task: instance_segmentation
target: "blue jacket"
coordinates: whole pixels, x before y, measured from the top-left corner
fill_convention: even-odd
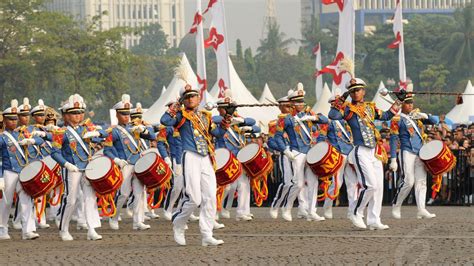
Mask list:
[[[2,172],[8,170],[13,172],[20,173],[21,171],[28,163],[27,158],[25,159],[19,151],[17,147],[9,137],[3,132],[0,136],[0,145],[2,160]],[[16,131],[10,131],[9,129],[8,133],[9,132],[16,141],[18,141],[19,133]],[[35,144],[41,145],[44,141],[38,137],[33,137]],[[27,157],[26,151],[23,147],[19,146],[23,150],[23,154]]]
[[[140,133],[138,140],[135,135],[131,130],[133,126],[129,125],[121,125],[119,126],[112,127],[109,138],[104,148],[104,154],[108,157],[112,159],[119,158],[125,160],[130,164],[135,164],[140,157],[141,152],[146,149],[141,142],[141,138],[151,140],[155,140],[155,135],[152,127],[147,127],[148,133],[146,134]],[[125,132],[125,130],[134,139],[131,140]],[[134,145],[132,141],[136,144],[137,146]]]
[[[379,134],[373,123],[376,120],[389,121],[398,111],[394,106],[388,111],[382,112],[384,111],[377,109],[374,102],[364,102],[362,106],[361,104],[345,103],[341,109],[332,106],[329,113],[329,118],[333,120],[339,120],[343,119],[347,121],[351,129],[353,140],[355,146],[364,146],[370,148],[375,148],[377,144],[377,135]],[[363,112],[358,114],[359,111]]]
[[[223,136],[227,130],[223,127],[212,122],[212,113],[205,111],[198,111],[195,115],[199,117],[199,120],[196,120],[197,124],[196,129],[189,118],[191,114],[185,113],[187,111],[181,110],[173,117],[166,111],[161,118],[161,124],[168,126],[172,126],[178,129],[181,137],[183,151],[191,151],[205,156],[209,154],[209,148],[205,138],[211,138],[211,135],[215,137]]]
[[[215,138],[215,148],[225,148],[232,152],[236,157],[241,148],[245,146],[247,141],[244,135],[245,132],[241,131],[240,126],[251,126],[256,128],[252,128],[252,133],[258,133],[261,129],[257,126],[255,126],[256,122],[253,118],[244,118],[244,123],[237,125],[233,125],[228,128],[226,133],[222,136]],[[215,116],[212,118],[214,123],[219,124],[222,122],[223,118],[222,116]],[[258,132],[254,132],[255,129]]]
[[[402,116],[397,116],[392,119],[391,124],[390,149],[390,154],[391,158],[396,158],[397,146],[398,142],[400,142],[400,151],[406,151],[418,155],[419,152],[424,142],[420,135],[415,131],[415,126],[423,137],[424,133],[424,128],[423,124],[435,124],[436,120],[430,115],[427,120],[412,120],[415,124],[409,122],[407,118]]]
[[[301,122],[306,129],[306,131],[303,129],[301,124],[297,122],[295,118],[290,114],[283,114],[279,116],[277,124],[277,131],[275,134],[275,138],[277,145],[277,151],[283,152],[287,147],[285,141],[284,134],[285,132],[288,136],[290,148],[293,151],[297,151],[306,154],[315,142],[313,138],[313,133],[319,128],[313,123],[320,124],[328,124],[328,119],[323,115],[318,113],[319,120],[314,122],[308,121]],[[307,110],[302,112],[297,113],[296,116],[300,118],[306,115],[314,115],[313,111]],[[315,140],[317,141],[321,141],[322,137]],[[308,132],[309,136],[305,133]]]
[[[157,147],[160,152],[163,158],[170,156],[172,160],[175,160],[177,164],[181,164],[183,151],[181,138],[179,133],[174,127],[170,126],[160,126],[160,128],[157,139]],[[167,153],[169,149],[169,154]]]
[[[68,162],[76,166],[80,169],[85,169],[89,161],[89,156],[93,155],[94,151],[89,142],[81,139],[83,144],[84,142],[85,150],[78,139],[72,134],[68,128],[73,128],[71,127],[67,127],[62,129],[64,132],[60,133],[60,132],[53,134],[53,151],[51,155],[53,159],[57,162],[63,167]],[[80,138],[88,131],[86,126],[80,125],[73,129],[77,134]],[[108,134],[103,130],[99,130],[100,137],[91,139],[91,143],[100,143],[103,138],[107,138]]]
[[[345,120],[338,120],[340,125],[344,128],[346,134],[344,134],[340,127],[335,120],[331,120],[329,124],[329,130],[328,128],[327,138],[330,144],[335,147],[338,151],[345,155],[347,155],[351,152],[353,148],[352,141],[352,136],[350,128],[348,128],[348,125]]]

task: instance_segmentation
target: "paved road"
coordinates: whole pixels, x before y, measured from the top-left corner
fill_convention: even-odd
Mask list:
[[[74,226],[71,232],[76,240],[72,242],[61,242],[56,229],[39,230],[41,237],[33,241],[20,241],[20,231],[11,230],[12,241],[0,241],[0,264],[37,264],[41,265],[62,264],[84,265],[93,264],[217,264],[327,264],[355,263],[360,264],[397,264],[414,263],[418,264],[447,263],[474,263],[474,207],[431,207],[430,210],[439,216],[430,220],[418,220],[414,218],[416,213],[416,207],[402,207],[403,220],[396,220],[389,218],[390,208],[384,206],[382,220],[390,226],[390,230],[378,231],[355,230],[345,216],[346,208],[334,208],[334,220],[319,222],[308,222],[304,220],[296,220],[287,223],[281,219],[273,220],[269,217],[267,208],[251,209],[257,218],[250,222],[237,222],[233,219],[223,221],[227,227],[215,232],[216,237],[225,240],[225,245],[218,247],[201,247],[197,222],[191,223],[186,234],[188,246],[179,248],[173,240],[171,223],[160,219],[151,221],[152,229],[141,232],[132,231],[130,217],[121,223],[121,231],[110,230],[106,221],[98,231],[105,238],[101,241],[87,241],[85,231],[76,231]]]

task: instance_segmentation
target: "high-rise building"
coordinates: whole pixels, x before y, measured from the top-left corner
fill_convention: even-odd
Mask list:
[[[374,25],[382,23],[391,18],[393,14],[397,0],[354,0],[354,4],[356,11],[356,32],[364,32],[366,26]],[[409,17],[414,14],[451,14],[458,8],[471,4],[472,0],[400,0],[402,3],[404,16]],[[301,0],[301,9],[302,21],[311,21],[311,17],[318,19],[323,26],[333,23],[337,23],[338,19],[337,5],[323,5],[320,0]]]
[[[45,4],[47,10],[62,12],[71,15],[79,20],[89,20],[96,16],[102,14],[99,23],[100,30],[105,30],[119,26],[136,27],[142,27],[158,23],[162,26],[163,30],[168,36],[168,41],[172,47],[177,47],[180,41],[186,33],[184,29],[185,25],[183,0],[51,0]],[[129,35],[124,37],[124,47],[129,48],[138,44],[141,36]]]

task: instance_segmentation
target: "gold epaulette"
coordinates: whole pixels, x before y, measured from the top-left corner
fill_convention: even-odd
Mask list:
[[[289,115],[288,113],[284,114],[282,113],[278,115],[278,117],[279,119],[284,118]]]

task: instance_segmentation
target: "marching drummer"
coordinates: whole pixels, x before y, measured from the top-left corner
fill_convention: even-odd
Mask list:
[[[351,130],[345,119],[339,120],[330,120],[327,135],[328,142],[341,153],[343,157],[343,161],[342,165],[334,178],[337,178],[337,189],[335,186],[336,182],[332,182],[327,193],[334,194],[335,189],[339,190],[344,181],[346,185],[349,205],[348,210],[348,218],[352,212],[353,213],[358,194],[357,181],[357,176],[352,166],[348,162],[347,157],[353,148],[353,140]],[[331,220],[333,217],[332,211],[333,201],[330,197],[326,197],[323,207],[324,213],[324,217]],[[331,105],[336,100],[335,96],[332,96],[328,101]]]
[[[229,93],[231,91],[226,91],[228,95],[223,98],[221,98],[216,102],[219,115],[214,117],[213,118],[214,123],[220,123],[227,117],[231,120],[231,124],[226,133],[222,136],[215,138],[216,148],[226,148],[236,156],[241,148],[243,148],[246,144],[246,140],[244,134],[247,131],[251,131],[256,122],[253,118],[244,118],[238,115],[235,111],[235,107],[231,107],[234,103]],[[243,171],[241,175],[236,181],[230,185],[223,198],[222,203],[224,203],[227,196],[227,203],[219,215],[224,218],[230,218],[230,213],[229,211],[233,203],[235,190],[237,190],[238,194],[238,203],[236,213],[236,220],[250,221],[252,218],[250,212],[250,181],[247,175]]]
[[[180,245],[186,245],[185,234],[185,226],[192,212],[200,205],[200,219],[199,223],[202,236],[202,246],[209,246],[222,245],[224,241],[213,238],[213,227],[216,214],[216,181],[214,161],[214,149],[212,141],[212,136],[222,136],[230,123],[229,119],[224,120],[221,124],[217,125],[212,121],[210,112],[197,110],[200,103],[200,94],[198,89],[191,86],[187,80],[186,76],[179,73],[184,73],[182,64],[176,71],[186,84],[180,91],[180,97],[184,105],[179,111],[174,108],[169,108],[161,118],[161,123],[166,126],[174,126],[179,131],[183,146],[183,154],[182,158],[184,181],[184,191],[179,208],[173,215],[172,219],[173,223],[174,239]]]
[[[289,90],[288,94],[288,98],[293,106],[290,114],[279,118],[277,126],[277,133],[274,135],[277,140],[279,151],[285,154],[291,162],[293,173],[292,181],[294,184],[287,192],[288,198],[283,208],[282,217],[288,221],[292,220],[291,210],[294,202],[298,196],[299,198],[298,216],[306,219],[310,221],[312,220],[319,221],[325,219],[316,214],[316,204],[318,189],[318,179],[306,165],[306,154],[314,143],[313,134],[317,129],[315,124],[328,124],[328,118],[321,114],[315,114],[310,108],[305,106],[304,99],[305,92],[302,84],[298,83],[296,90]],[[290,144],[289,149],[285,144],[283,135],[286,131],[288,135]],[[305,180],[308,185],[308,192],[305,196],[304,188]]]
[[[269,131],[267,144],[270,149],[278,153],[278,158],[279,169],[283,178],[283,182],[279,186],[276,194],[271,205],[270,212],[270,216],[275,219],[278,217],[278,212],[279,208],[283,206],[283,203],[290,187],[292,186],[292,179],[293,175],[291,169],[291,164],[289,159],[284,153],[280,153],[277,142],[275,138],[275,135],[277,131],[277,123],[279,118],[285,118],[287,114],[289,114],[291,110],[290,102],[287,96],[285,96],[277,100],[281,113],[276,120],[269,121]],[[283,150],[289,149],[289,143],[288,134],[285,132],[283,135],[283,143],[286,148]]]
[[[397,219],[401,219],[401,205],[414,186],[415,188],[415,196],[418,209],[417,218],[432,218],[437,216],[431,213],[426,210],[426,196],[427,186],[426,182],[427,174],[424,165],[419,156],[419,152],[425,141],[424,124],[435,124],[436,122],[431,115],[421,112],[413,107],[413,95],[409,92],[403,101],[400,115],[393,118],[391,122],[390,152],[391,157],[389,166],[391,171],[396,172],[398,168],[397,159],[397,147],[400,142],[399,162],[401,163],[402,181],[393,200],[392,213],[393,217]]]
[[[2,167],[4,182],[3,198],[0,202],[0,240],[10,239],[8,232],[8,223],[10,211],[10,207],[13,200],[14,191],[19,195],[19,207],[22,224],[22,239],[28,240],[38,238],[39,234],[35,233],[36,229],[33,211],[33,202],[31,197],[24,191],[19,183],[19,174],[24,167],[28,164],[28,159],[22,146],[26,146],[38,144],[42,144],[43,140],[37,137],[19,138],[20,132],[16,131],[18,120],[18,100],[13,100],[10,107],[3,111],[3,120],[5,128],[4,132],[0,136],[0,147],[2,154]]]
[[[68,126],[60,130],[55,131],[53,135],[53,151],[52,156],[63,168],[63,179],[65,186],[65,192],[61,204],[60,230],[59,234],[62,241],[72,241],[73,238],[69,232],[69,224],[75,208],[78,203],[78,192],[81,187],[84,199],[84,206],[85,216],[88,228],[87,240],[99,240],[103,238],[94,229],[101,226],[97,205],[97,198],[94,190],[88,181],[84,180],[84,170],[94,154],[94,150],[91,146],[91,142],[96,141],[101,141],[101,138],[107,137],[107,133],[102,130],[89,130],[86,126],[81,124],[85,110],[85,103],[80,95],[76,94],[70,96],[66,104],[62,107],[62,111],[68,122]]]
[[[399,111],[400,105],[400,101],[395,102],[389,110],[384,112],[378,109],[373,102],[364,102],[366,84],[362,79],[356,78],[352,78],[345,86],[347,90],[345,94],[336,98],[329,113],[329,118],[335,120],[339,120],[343,119],[347,121],[350,127],[353,137],[353,142],[355,147],[351,152],[348,159],[350,163],[355,165],[358,181],[361,186],[357,203],[354,210],[351,220],[354,226],[365,229],[367,226],[363,220],[364,210],[368,204],[367,219],[367,223],[370,230],[382,230],[390,228],[386,225],[382,224],[380,217],[383,195],[383,167],[382,163],[385,153],[382,146],[378,142],[380,135],[374,124],[374,120],[390,120]],[[346,104],[345,100],[349,95],[352,99],[352,102]],[[396,96],[402,101],[405,95],[403,93]]]
[[[155,137],[152,127],[143,125],[142,123],[136,123],[132,126],[130,123],[130,110],[132,106],[130,102],[130,96],[124,93],[120,102],[116,103],[113,108],[116,112],[116,116],[118,121],[118,125],[111,128],[109,137],[104,151],[105,155],[112,159],[121,169],[123,176],[123,182],[115,199],[115,203],[118,209],[115,215],[109,219],[110,228],[114,230],[118,230],[119,226],[118,222],[121,208],[129,196],[132,191],[135,202],[133,205],[133,230],[146,230],[150,228],[150,225],[144,224],[144,194],[145,192],[143,183],[134,176],[134,165],[140,157],[141,152],[144,147],[140,139],[143,138],[154,141]]]

